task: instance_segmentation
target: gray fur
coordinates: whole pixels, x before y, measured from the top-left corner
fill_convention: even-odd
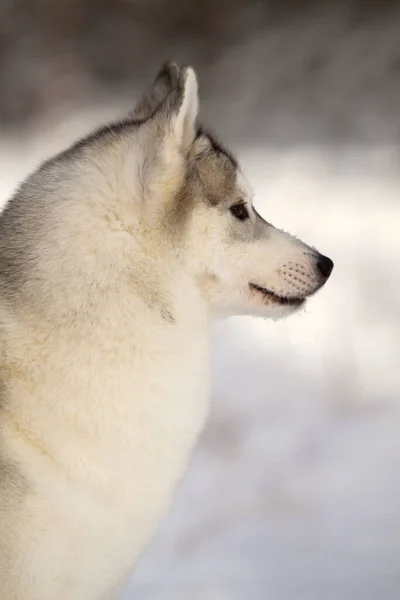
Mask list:
[[[14,509],[16,504],[22,502],[29,490],[28,480],[23,476],[17,464],[7,457],[2,444],[0,442],[0,510],[7,510],[7,507],[11,507],[11,502]]]
[[[144,121],[152,116],[160,105],[177,85],[180,73],[178,66],[173,61],[167,61],[162,67],[158,73],[152,85],[133,110],[130,115],[133,120],[138,121]]]

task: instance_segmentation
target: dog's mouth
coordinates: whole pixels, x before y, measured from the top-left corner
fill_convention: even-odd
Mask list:
[[[250,288],[263,295],[263,297],[274,303],[279,305],[284,306],[300,307],[305,302],[306,298],[304,297],[287,297],[281,296],[265,288],[255,284],[249,283]]]

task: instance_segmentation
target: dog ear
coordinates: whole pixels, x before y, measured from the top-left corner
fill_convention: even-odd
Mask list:
[[[170,149],[177,150],[185,154],[194,140],[196,132],[196,120],[199,107],[197,78],[192,67],[183,67],[179,69],[175,63],[169,61],[163,65],[150,88],[138,104],[130,116],[136,121],[157,130],[157,135],[161,144],[166,142]]]
[[[196,133],[196,120],[199,108],[198,91],[197,79],[194,70],[190,67],[183,67],[180,71],[176,87],[172,92],[167,100],[168,104],[167,113],[167,118],[170,122],[170,130],[173,139],[177,146],[181,151],[186,152],[194,141]]]
[[[180,69],[173,63],[167,63],[158,74],[152,87],[135,110],[135,114],[144,116],[144,121],[138,121],[139,126],[136,131],[138,143],[136,147],[139,151],[136,156],[139,160],[140,177],[142,189],[153,198],[173,198],[185,175],[185,163],[186,157],[196,137],[196,121],[198,110],[198,89],[197,80],[194,70],[190,67],[184,67]]]
[[[152,117],[157,111],[165,100],[172,92],[177,87],[180,73],[179,67],[172,61],[167,61],[162,66],[156,76],[152,84],[129,115],[129,117],[136,121],[144,121]]]

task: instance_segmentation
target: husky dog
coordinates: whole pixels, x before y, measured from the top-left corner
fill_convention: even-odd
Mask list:
[[[252,205],[252,192],[234,157],[214,137],[196,125],[198,109],[197,79],[193,68],[165,63],[148,92],[126,120],[104,127],[43,164],[17,189],[0,218],[0,600],[104,600],[114,598],[167,508],[207,415],[209,404],[209,324],[213,317],[243,314],[277,318],[293,313],[326,282],[334,266],[331,260],[263,220]]]

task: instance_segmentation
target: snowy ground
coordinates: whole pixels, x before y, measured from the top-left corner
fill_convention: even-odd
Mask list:
[[[214,391],[213,414],[170,513],[139,566],[122,600],[284,600],[398,600],[400,593],[400,272],[398,264],[400,252],[400,174],[397,148],[389,145],[360,146],[319,144],[290,147],[243,145],[238,154],[255,187],[257,207],[269,220],[303,238],[334,259],[336,268],[325,290],[310,301],[305,313],[278,324],[249,319],[235,319],[216,325],[214,332]],[[47,117],[34,135],[0,140],[1,197],[5,200],[18,180],[37,162],[102,119],[100,108],[98,114],[82,112],[63,119]],[[111,106],[103,111],[112,114]]]

